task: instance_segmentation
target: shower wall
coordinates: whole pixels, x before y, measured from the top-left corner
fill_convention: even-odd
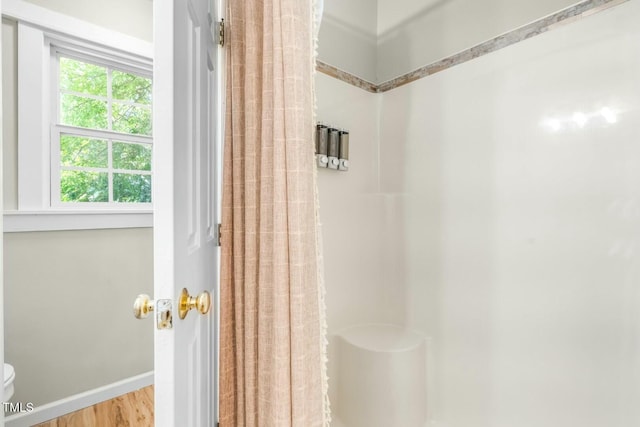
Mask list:
[[[640,425],[640,242],[640,94],[640,2],[633,0],[614,8],[383,94],[380,117],[380,192],[395,199],[394,215],[382,221],[402,255],[382,262],[402,263],[405,279],[396,284],[405,292],[404,325],[431,337],[428,410],[434,425],[451,427],[620,426]]]
[[[319,73],[316,77],[317,107],[317,120],[332,126],[350,130],[350,169],[346,172],[323,169],[318,170],[319,193],[325,265],[325,278],[327,293],[328,326],[331,333],[352,325],[380,321],[396,323],[403,318],[404,297],[402,284],[399,280],[390,278],[382,247],[390,241],[389,228],[383,226],[389,213],[387,196],[380,192],[380,172],[378,120],[381,103],[380,97]]]
[[[640,240],[640,92],[640,1],[633,0],[383,94],[370,94],[321,74],[317,75],[318,119],[351,130],[351,171],[344,173],[319,170],[323,230],[329,333],[362,323],[391,323],[415,330],[428,337],[427,408],[430,426],[461,427],[588,427],[640,425]]]

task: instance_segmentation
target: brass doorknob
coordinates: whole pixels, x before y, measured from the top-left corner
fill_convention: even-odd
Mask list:
[[[134,301],[133,307],[133,311],[134,315],[137,319],[142,319],[148,317],[149,313],[154,310],[154,301],[150,299],[148,295],[144,294],[140,294]]]
[[[178,311],[180,319],[184,319],[190,310],[195,308],[200,313],[204,315],[208,313],[210,309],[211,305],[211,297],[209,292],[205,291],[201,292],[197,297],[191,296],[186,288],[183,288],[179,300],[178,306]]]

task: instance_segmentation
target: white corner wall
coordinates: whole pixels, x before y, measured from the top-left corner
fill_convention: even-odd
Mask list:
[[[324,0],[324,12],[319,33],[318,58],[322,61],[358,76],[370,82],[376,82],[377,40],[376,28],[377,24],[377,12],[376,7],[372,6],[371,0]]]
[[[632,426],[640,424],[640,361],[638,354],[640,248],[640,126],[640,58],[637,54],[640,43],[640,2],[631,1],[606,11],[383,94],[380,131],[381,193],[397,195],[396,216],[383,222],[395,232],[405,272],[406,314],[405,325],[431,337],[433,359],[427,403],[430,418],[438,425],[450,427],[568,427]],[[605,106],[615,113],[615,123],[607,122]]]
[[[378,0],[377,67],[376,74],[377,82],[384,82],[454,54],[577,3],[577,0],[456,0],[452,1],[440,0]]]
[[[325,75],[318,73],[316,77],[317,109],[317,120],[334,127],[347,129],[350,133],[350,170],[346,172],[323,169],[318,169],[318,178],[322,231],[329,332],[331,333],[352,325],[377,321],[396,321],[401,314],[404,297],[395,281],[386,282],[383,255],[379,249],[388,238],[382,226],[385,215],[386,197],[380,193],[378,143],[378,121],[380,97]]]
[[[529,23],[577,3],[577,0],[456,0],[452,1],[444,0],[324,0],[324,15],[320,29],[318,55],[320,60],[373,83],[382,83],[481,43],[506,32]]]

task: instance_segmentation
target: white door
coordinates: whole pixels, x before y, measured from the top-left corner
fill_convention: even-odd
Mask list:
[[[3,297],[4,293],[3,288],[3,269],[0,269],[0,377],[3,381],[2,394],[0,397],[0,401],[4,403],[4,330],[3,326],[4,316],[4,302]],[[0,216],[0,260],[2,260],[3,254],[3,218]],[[3,192],[2,185],[0,185],[0,212],[3,212]],[[4,409],[0,408],[0,427],[4,427]],[[2,120],[3,116],[2,112],[2,108],[0,105],[0,136],[2,133]],[[2,144],[0,142],[0,164],[2,164],[3,156]],[[2,10],[2,1],[0,0],[0,13]],[[2,41],[0,36],[0,55],[1,51]],[[2,75],[0,71],[0,82]],[[0,173],[3,171],[0,167]],[[0,184],[3,182],[0,178]]]
[[[175,0],[154,2],[154,249],[154,296],[157,304],[154,315],[155,341],[155,425],[161,427],[187,427],[214,426],[217,419],[217,376],[215,359],[217,351],[217,314],[216,310],[218,258],[217,235],[217,198],[215,179],[217,111],[216,99],[217,46],[215,42],[217,0]],[[184,287],[194,297],[207,290],[215,300],[211,311],[204,315],[192,309],[183,321],[178,315],[177,302]],[[157,316],[161,315],[160,300],[173,302],[172,328],[158,329]]]

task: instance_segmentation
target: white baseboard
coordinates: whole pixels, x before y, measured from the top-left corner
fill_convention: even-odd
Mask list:
[[[132,377],[98,388],[81,393],[44,405],[37,407],[32,411],[13,415],[5,418],[5,427],[29,427],[67,414],[128,393],[153,384],[154,378],[153,371]]]

